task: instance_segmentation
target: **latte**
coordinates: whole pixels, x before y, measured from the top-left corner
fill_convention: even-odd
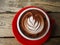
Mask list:
[[[20,18],[18,19],[18,23],[17,24],[19,26],[19,29],[18,30],[19,30],[19,34],[21,31],[22,35],[24,35],[26,37],[31,39],[36,39],[36,38],[43,37],[46,33],[47,32],[48,26],[49,26],[47,17],[45,16],[45,14],[38,10],[35,9],[28,10],[23,13],[22,13],[22,15],[20,15]],[[19,24],[19,25],[18,24]]]

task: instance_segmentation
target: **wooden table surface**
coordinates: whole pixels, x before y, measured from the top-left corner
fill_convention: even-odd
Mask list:
[[[29,0],[27,1],[25,0],[24,1],[18,0],[18,1],[15,0],[16,1],[8,0],[7,1],[5,0],[5,2],[3,0],[0,1],[0,5],[1,7],[0,7],[0,45],[23,45],[16,40],[12,32],[12,27],[11,24],[12,24],[12,21],[16,13],[21,8],[25,7],[25,6],[33,5],[33,6],[38,6],[38,7],[44,8],[47,11],[48,15],[55,20],[55,23],[52,31],[51,36],[43,45],[60,45],[60,0],[39,0],[37,1],[37,0],[30,0],[30,1]],[[27,2],[28,4],[25,4]],[[2,3],[3,1],[4,3]],[[10,2],[8,3],[8,2]],[[16,2],[16,4],[15,3]],[[20,2],[18,3],[18,2]],[[7,3],[6,2],[7,2]],[[13,5],[12,4],[13,4]],[[4,6],[5,5],[5,6]],[[11,6],[12,5],[12,6]]]

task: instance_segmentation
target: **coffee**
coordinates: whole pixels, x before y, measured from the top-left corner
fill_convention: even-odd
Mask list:
[[[46,13],[42,10],[38,8],[30,8],[23,10],[20,14],[17,20],[17,27],[18,31],[21,35],[22,36],[27,39],[30,40],[37,40],[43,38],[45,35],[46,37],[47,32],[48,33],[50,26],[50,22],[49,18]]]
[[[45,34],[46,30],[47,30],[48,24],[47,20],[44,14],[41,12],[37,10],[32,9],[34,10],[29,10],[22,14],[22,15],[19,21],[19,26],[21,30],[22,33],[26,36],[30,38],[36,38],[40,37]]]

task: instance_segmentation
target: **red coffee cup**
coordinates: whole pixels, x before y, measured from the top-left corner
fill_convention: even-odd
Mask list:
[[[53,25],[52,21],[49,16],[46,13],[43,9],[34,6],[29,6],[21,9],[22,9],[17,12],[16,16],[14,18],[12,24],[13,33],[14,33],[15,37],[19,42],[22,43],[23,45],[42,45],[44,42],[47,41],[48,38],[50,37],[50,34],[52,29],[52,25]],[[31,28],[31,31],[29,33],[32,33],[31,35],[32,35],[32,37],[30,36],[30,37],[28,37],[31,34],[25,33],[25,31],[24,30],[25,30],[25,28],[24,29],[22,27],[24,27],[24,25],[23,26],[21,26],[21,24],[24,24],[24,21],[22,19],[25,19],[26,18],[26,20],[28,20],[31,17],[32,19],[33,20],[32,23],[34,23],[34,19],[31,16],[35,16],[35,15],[30,15],[30,17],[28,17],[29,15],[27,15],[28,18],[25,17],[25,14],[27,14],[29,10],[31,12],[33,13],[34,11],[33,10],[37,10],[35,12],[39,11],[40,13],[43,14],[44,16],[42,16],[46,18],[46,21],[47,23],[45,23],[45,20],[44,23],[41,23],[41,26],[39,27],[39,30],[37,31],[34,30],[33,32]],[[44,33],[43,32],[41,32],[42,30],[40,30],[43,27],[44,28],[44,25],[46,29]],[[36,35],[36,34],[38,34],[38,32],[39,32],[39,36],[37,37],[35,36],[34,38],[32,34]],[[28,21],[25,21],[26,23],[28,23]],[[47,29],[45,25],[47,25]],[[29,31],[27,27],[27,31]],[[21,21],[22,20],[22,23],[20,23]],[[40,34],[43,34],[40,36]],[[40,18],[37,18],[40,19]],[[23,17],[21,18],[21,17]],[[32,12],[33,11],[33,12]],[[35,14],[35,13],[34,13]],[[38,13],[37,13],[38,14]],[[38,16],[38,15],[37,16]],[[24,17],[23,16],[24,16]],[[25,18],[24,17],[25,17]],[[36,17],[35,17],[36,18]],[[42,19],[41,19],[42,20]],[[36,22],[36,21],[35,21]],[[26,24],[27,25],[27,24]],[[41,27],[41,28],[40,28]],[[34,29],[34,28],[33,28]],[[23,30],[23,31],[22,30]],[[43,30],[44,31],[44,30]],[[39,31],[40,31],[40,32]],[[41,33],[40,33],[41,32]],[[28,35],[28,36],[27,35]]]

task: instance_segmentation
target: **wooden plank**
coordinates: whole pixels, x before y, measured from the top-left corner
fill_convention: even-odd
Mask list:
[[[22,45],[20,44],[19,44],[17,40],[14,38],[0,38],[0,45]]]
[[[60,3],[56,2],[57,3],[53,2],[32,2],[31,4],[32,6],[36,6],[44,9],[48,11],[55,12],[60,12],[59,9],[60,11]]]
[[[52,36],[60,36],[60,13],[48,13],[55,21],[55,22],[52,32]]]
[[[43,45],[60,45],[60,38],[51,38]]]
[[[33,2],[45,1],[48,2],[60,2],[60,0],[30,0]]]
[[[13,18],[14,18],[15,14],[14,12],[14,14],[8,13],[9,14],[3,13],[5,14],[0,14],[0,37],[8,37],[12,36],[13,38],[12,30],[12,26],[11,26]],[[52,36],[60,36],[60,13],[47,13],[55,20],[55,24],[54,27],[52,31]]]
[[[6,1],[2,0],[0,2],[0,12],[11,11],[12,12],[16,12],[20,9],[26,6],[36,6],[46,9],[47,11],[56,12],[60,12],[60,1],[58,0],[37,0],[39,1],[35,0],[4,0]]]
[[[13,18],[15,14],[0,14],[0,37],[11,36],[12,36],[12,26],[11,26]]]
[[[18,42],[15,38],[0,38],[0,45],[14,45],[12,44],[17,45],[22,45],[22,44]],[[60,45],[60,38],[50,38],[47,42],[42,45]]]

